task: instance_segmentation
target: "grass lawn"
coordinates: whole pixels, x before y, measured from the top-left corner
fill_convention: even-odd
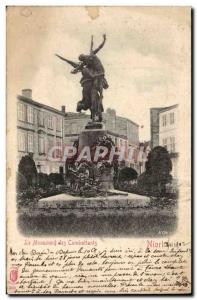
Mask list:
[[[153,201],[148,207],[141,208],[107,209],[71,209],[63,211],[55,211],[51,213],[35,212],[29,213],[19,212],[18,217],[18,227],[21,233],[27,236],[46,236],[50,237],[55,236],[66,236],[103,237],[128,237],[132,236],[139,237],[157,237],[171,234],[175,232],[177,224],[177,211],[176,206],[168,203],[168,205],[156,206]]]

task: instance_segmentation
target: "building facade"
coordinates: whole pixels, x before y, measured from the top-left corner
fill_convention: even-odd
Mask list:
[[[74,113],[65,111],[65,106],[62,106],[60,111],[49,106],[40,103],[32,99],[32,91],[29,89],[25,89],[17,98],[18,103],[17,104],[18,114],[17,123],[18,145],[18,163],[24,155],[31,155],[35,162],[38,172],[47,173],[47,174],[51,173],[64,172],[65,168],[65,164],[59,160],[60,161],[52,161],[49,156],[49,150],[56,146],[62,149],[62,150],[56,150],[52,153],[55,158],[61,155],[65,146],[74,144],[78,139],[80,134],[84,129],[90,119],[90,116],[84,113]],[[125,146],[126,152],[130,146],[137,150],[139,147],[139,125],[128,119],[117,116],[115,110],[107,108],[106,113],[103,113],[103,122],[108,135],[111,137],[117,147]],[[139,165],[136,160],[132,160],[126,159],[126,165],[135,168],[139,173]]]
[[[178,130],[179,116],[179,112],[178,105],[173,105],[173,106],[162,108],[153,108],[150,110],[151,120],[151,148],[153,148],[160,145],[161,146],[165,147],[168,151],[170,155],[172,163],[172,176],[177,179],[178,151],[179,153],[178,146]]]
[[[119,149],[121,146],[125,147],[125,151],[127,152],[129,147],[133,147],[134,149],[138,150],[139,146],[139,125],[130,120],[126,118],[122,117],[116,115],[116,110],[108,108],[104,114],[103,112],[103,119],[104,127],[108,135]],[[74,142],[78,140],[80,132],[85,129],[85,127],[90,120],[90,116],[83,113],[68,113],[64,120],[64,137],[65,145],[73,145]],[[140,169],[137,161],[131,160],[125,155],[126,161],[125,160],[126,165],[135,168],[138,173]]]
[[[18,102],[17,107],[18,112],[17,119],[18,161],[19,162],[22,156],[31,155],[35,162],[38,172],[49,173],[63,172],[64,167],[62,163],[60,162],[51,161],[48,156],[48,152],[53,146],[57,145],[61,147],[63,146],[63,126],[65,114],[65,107],[63,106],[61,111],[55,109],[32,100],[32,94],[31,90],[23,90],[22,95],[17,97]],[[54,154],[58,156],[58,152]]]
[[[111,136],[114,142],[117,146],[120,146],[121,144],[126,142],[126,146],[138,146],[139,144],[139,125],[127,118],[121,117],[116,115],[116,111],[113,109],[108,108],[104,114],[103,112],[103,119],[105,126],[105,128]]]

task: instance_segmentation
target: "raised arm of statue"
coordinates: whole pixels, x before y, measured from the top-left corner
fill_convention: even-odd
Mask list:
[[[92,34],[91,39],[90,52],[91,55],[93,51],[93,36]]]
[[[77,63],[67,59],[57,54],[55,54],[57,57],[71,65],[71,66],[75,68],[79,68],[81,66],[81,62],[77,62]]]
[[[94,54],[94,55],[98,53],[100,50],[101,49],[102,49],[106,41],[106,34],[103,34],[103,41],[100,45],[99,47],[94,50],[92,50],[92,54]]]

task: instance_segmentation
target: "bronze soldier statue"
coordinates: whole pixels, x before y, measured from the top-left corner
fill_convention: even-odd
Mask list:
[[[65,61],[75,68],[70,72],[73,74],[80,72],[82,73],[82,77],[80,81],[82,88],[82,100],[77,103],[77,111],[85,110],[90,109],[91,113],[91,117],[92,121],[97,121],[96,116],[101,123],[102,117],[103,107],[102,103],[103,95],[103,88],[106,89],[108,88],[108,84],[105,78],[105,71],[103,66],[100,60],[96,54],[101,50],[104,45],[106,40],[106,35],[103,35],[103,41],[97,49],[93,50],[93,36],[91,41],[90,54],[88,55],[81,54],[79,57],[80,62],[76,63],[67,59],[66,59],[61,56],[56,54],[59,58]]]

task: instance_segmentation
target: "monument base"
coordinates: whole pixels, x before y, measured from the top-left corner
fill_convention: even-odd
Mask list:
[[[98,122],[90,122],[86,125],[85,130],[84,130],[80,133],[79,138],[79,151],[80,151],[86,146],[92,147],[93,146],[97,143],[99,138],[101,138],[107,134],[106,129],[105,131],[104,126],[102,123]]]
[[[104,124],[101,122],[95,122],[92,121],[88,122],[88,123],[85,127],[85,129],[104,129]]]
[[[91,149],[99,143],[99,139],[101,143],[103,136],[107,136],[107,132],[104,128],[104,124],[100,122],[88,122],[87,126],[86,124],[85,130],[82,131],[79,136],[79,147],[78,149],[80,153],[83,149],[83,148],[88,146]],[[107,191],[114,188],[113,179],[113,168],[109,166],[108,167],[104,169],[101,178],[100,182],[101,186],[101,190],[106,191]]]
[[[72,196],[67,194],[61,194],[53,196],[47,198],[43,198],[38,201],[38,207],[36,211],[34,209],[34,214],[38,214],[42,212],[47,215],[61,213],[59,214],[65,215],[77,212],[77,209],[80,209],[80,214],[84,214],[82,210],[84,208],[86,213],[91,211],[93,211],[95,215],[104,210],[109,213],[114,212],[117,216],[117,212],[127,213],[130,209],[148,207],[150,204],[150,198],[146,196],[143,196],[135,194],[121,192],[114,190],[109,190],[108,195],[100,197],[99,196],[87,198],[87,197]]]
[[[104,171],[103,175],[102,173],[101,184],[102,190],[106,191],[106,192],[110,190],[114,189],[113,177],[113,173],[112,168],[108,168],[105,170]]]

